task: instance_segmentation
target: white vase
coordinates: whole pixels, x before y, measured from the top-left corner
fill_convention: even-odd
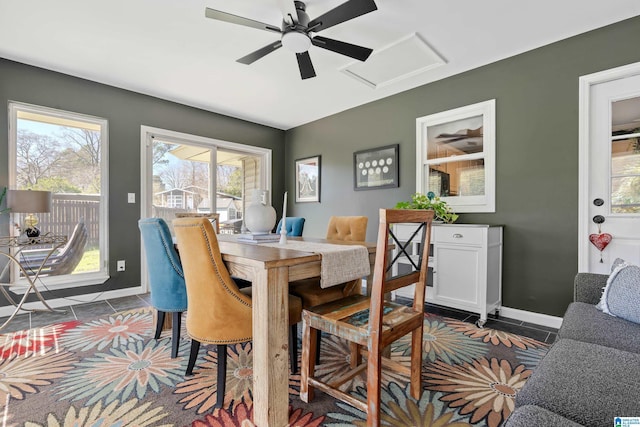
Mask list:
[[[270,233],[274,227],[276,222],[276,212],[274,208],[268,204],[268,197],[269,191],[257,189],[252,192],[251,203],[247,206],[244,217],[244,221],[247,229],[254,234],[259,234]]]

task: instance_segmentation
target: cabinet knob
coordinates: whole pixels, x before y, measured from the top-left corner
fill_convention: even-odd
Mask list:
[[[451,236],[454,238],[463,238],[463,235],[458,233],[456,233]]]

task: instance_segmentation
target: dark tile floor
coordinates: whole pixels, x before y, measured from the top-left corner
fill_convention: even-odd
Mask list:
[[[21,330],[39,327],[55,323],[76,320],[84,320],[108,314],[111,314],[129,309],[141,307],[150,305],[150,298],[148,293],[141,295],[137,295],[72,305],[58,308],[65,311],[64,313],[54,312],[24,312],[19,314],[6,326],[0,330],[0,334]],[[0,325],[4,323],[7,317],[2,317],[0,320]]]
[[[557,339],[557,329],[525,322],[519,320],[502,317],[497,318],[494,316],[490,315],[484,326],[490,328],[516,334],[535,339],[539,341],[551,344]],[[479,315],[465,311],[431,304],[427,303],[425,309],[426,312],[435,314],[471,323],[475,323],[479,319]],[[398,298],[397,302],[409,304],[412,301],[404,298]]]
[[[110,314],[129,309],[145,306],[150,304],[149,294],[144,294],[74,305],[61,308],[67,313],[52,313],[46,312],[22,313],[15,317],[4,329],[0,330],[0,334],[38,327],[59,322],[90,319],[102,315]],[[497,318],[490,316],[484,327],[491,328],[524,336],[548,343],[553,343],[557,335],[556,329],[524,322],[518,320],[501,317]],[[476,322],[480,316],[464,311],[428,304],[426,311],[432,313],[472,323]],[[409,303],[410,300],[399,298],[397,302]],[[0,318],[1,325],[7,318]]]

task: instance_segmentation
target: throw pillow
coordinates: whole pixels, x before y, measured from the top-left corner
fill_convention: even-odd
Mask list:
[[[608,279],[601,298],[598,308],[608,314],[636,323],[640,323],[640,267],[627,263],[620,259],[616,259],[612,267],[612,272]]]

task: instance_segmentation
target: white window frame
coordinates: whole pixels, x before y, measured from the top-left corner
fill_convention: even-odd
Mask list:
[[[421,117],[416,119],[416,191],[423,194],[428,190],[423,187],[425,171],[425,166],[436,164],[469,160],[484,160],[485,186],[485,194],[481,196],[462,196],[440,197],[449,204],[456,213],[495,212],[495,99],[482,102],[458,108]],[[483,151],[478,153],[433,159],[428,159],[427,138],[427,131],[428,127],[478,116],[483,117]]]
[[[19,102],[9,101],[9,136],[8,159],[9,172],[8,183],[9,188],[15,188],[17,175],[17,121],[19,112],[23,112],[49,116],[60,120],[60,124],[64,125],[64,121],[89,123],[100,127],[101,161],[101,172],[99,236],[100,266],[100,271],[56,276],[44,276],[39,278],[46,286],[48,290],[66,289],[84,286],[101,284],[109,279],[109,246],[108,242],[109,224],[108,218],[109,182],[108,168],[109,162],[108,151],[108,123],[107,119],[89,115]],[[20,292],[25,290],[23,285],[27,283],[27,279],[18,279],[13,281],[17,286],[11,291]],[[16,277],[17,273],[11,276]]]
[[[272,149],[253,146],[211,138],[142,125],[141,130],[141,218],[146,218],[152,216],[152,199],[151,195],[153,191],[152,174],[153,170],[152,159],[152,151],[153,139],[166,140],[172,142],[182,142],[186,144],[205,147],[211,150],[210,166],[217,165],[217,149],[245,152],[261,159],[260,177],[261,187],[267,190],[270,198],[272,197]],[[141,281],[144,292],[149,290],[148,275],[143,242],[141,242]],[[216,179],[216,174],[213,170],[210,177],[209,195],[215,195],[217,186]],[[210,197],[212,212],[216,211],[215,197]]]

